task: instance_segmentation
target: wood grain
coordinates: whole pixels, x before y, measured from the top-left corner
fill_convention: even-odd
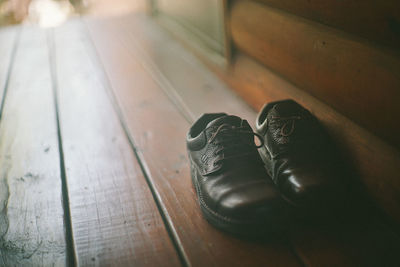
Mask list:
[[[285,13],[262,4],[245,1],[238,1],[233,5],[230,20],[233,39],[239,50],[251,56],[283,76],[307,92],[336,109],[340,112],[399,148],[400,144],[398,137],[400,133],[400,128],[397,121],[393,119],[394,114],[400,114],[400,59],[399,55],[390,52],[373,46],[331,28]]]
[[[0,103],[2,103],[2,99],[4,94],[4,89],[6,88],[9,76],[9,72],[11,68],[11,64],[15,55],[16,42],[19,32],[19,28],[15,27],[8,27],[0,29],[0,88]]]
[[[87,32],[79,20],[69,22],[63,26],[54,30],[55,57],[61,129],[64,151],[64,156],[71,211],[71,218],[78,264],[85,266],[89,265],[122,266],[126,265],[143,266],[176,266],[180,265],[176,252],[168,235],[158,210],[118,118],[106,91],[107,81],[93,53],[93,49],[87,37]]]
[[[383,1],[369,0],[360,1],[354,0],[341,1],[331,0],[320,1],[298,0],[255,0],[264,3],[273,7],[282,9],[299,16],[341,29],[347,32],[362,36],[371,40],[391,46],[399,50],[400,44],[400,2],[395,0],[387,0]]]
[[[160,202],[162,209],[179,244],[186,262],[190,265],[197,266],[263,266],[267,265],[282,266],[299,266],[300,262],[285,243],[276,241],[261,243],[240,240],[215,229],[202,218],[190,179],[189,167],[185,147],[185,136],[190,124],[160,86],[162,85],[143,66],[141,62],[147,60],[147,57],[140,57],[131,51],[135,46],[136,38],[146,38],[146,36],[139,34],[132,29],[128,31],[124,31],[116,19],[107,21],[91,21],[89,25],[90,31],[105,67],[113,89],[121,106],[123,116],[131,138],[135,143],[140,158],[146,165],[147,174]],[[172,42],[167,37],[163,43]],[[192,83],[188,81],[187,87],[191,87]]]
[[[137,14],[137,15],[123,17],[114,22],[119,29],[136,35],[142,37],[133,39],[128,43],[131,46],[130,53],[138,57],[146,59],[140,61],[141,66],[149,72],[152,77],[156,80],[167,95],[177,106],[180,106],[180,110],[189,121],[192,121],[200,116],[203,112],[224,112],[239,115],[243,118],[248,119],[250,123],[255,123],[255,114],[251,107],[246,103],[240,100],[238,95],[231,91],[214,73],[210,72],[206,66],[196,59],[195,55],[186,50],[182,49],[182,45],[177,42],[168,35],[162,28],[156,27],[147,17]],[[207,103],[206,107],[203,103]]]
[[[46,44],[45,30],[35,27],[24,27],[10,78],[0,129],[0,266],[48,266],[53,265],[62,266],[66,264],[66,244],[64,235],[63,216],[59,154],[57,143],[57,130],[51,82],[48,50]]]

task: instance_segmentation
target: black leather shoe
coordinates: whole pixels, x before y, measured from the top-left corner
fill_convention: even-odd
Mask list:
[[[190,161],[192,181],[196,190],[202,213],[209,222],[216,227],[232,233],[248,235],[254,234],[259,235],[270,234],[281,229],[284,216],[286,203],[281,197],[270,177],[266,172],[254,141],[254,133],[247,121],[235,116],[229,116],[223,113],[205,114],[198,119],[191,128],[187,136],[187,148]]]
[[[311,207],[316,207],[327,204],[334,204],[335,200],[341,198],[343,184],[341,184],[341,162],[332,142],[329,137],[315,117],[307,110],[292,100],[284,100],[266,104],[262,109],[258,115],[256,123],[256,132],[264,137],[264,145],[260,150],[260,154],[270,175],[284,197],[291,203],[296,206]]]

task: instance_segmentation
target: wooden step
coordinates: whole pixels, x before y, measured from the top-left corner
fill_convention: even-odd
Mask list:
[[[240,240],[215,230],[202,218],[190,180],[189,168],[185,148],[185,135],[193,120],[190,115],[214,110],[229,111],[236,106],[234,114],[247,116],[247,109],[242,101],[219,88],[220,82],[215,83],[215,76],[206,72],[205,68],[150,20],[140,16],[130,16],[123,18],[88,22],[90,31],[120,107],[124,123],[149,178],[151,186],[154,190],[183,256],[188,264],[196,266],[212,265],[225,266],[277,265],[340,266],[364,265],[378,262],[398,264],[398,260],[395,252],[399,249],[399,239],[387,227],[381,227],[380,223],[370,219],[353,224],[320,226],[311,224],[292,229],[288,233],[288,243],[271,242],[263,243]],[[269,75],[255,69],[254,76],[241,72],[242,77],[235,74],[237,65],[233,65],[231,71],[226,72],[226,81],[233,77],[239,86],[243,89],[242,93],[253,96],[251,88],[245,85],[254,85],[255,78],[264,79]],[[276,97],[289,97],[288,89],[281,85],[276,90]],[[310,109],[309,98],[302,98],[293,90],[293,97]],[[276,86],[271,86],[271,98],[266,98],[265,90],[260,92],[258,101],[270,101]],[[228,101],[220,101],[217,108],[212,96],[221,97],[225,96]],[[314,99],[312,110],[321,110],[321,103]],[[337,113],[323,113],[337,121]],[[254,112],[248,116],[254,118],[257,113]],[[204,83],[208,84],[207,89],[202,88]],[[164,71],[170,66],[171,70]]]
[[[254,58],[310,94],[331,106],[343,114],[399,148],[400,142],[397,137],[400,133],[400,128],[393,116],[400,113],[400,59],[398,55],[371,45],[328,27],[308,20],[303,19],[259,3],[244,1],[238,1],[233,5],[230,20],[230,24],[233,40],[238,49]]]
[[[344,31],[370,39],[378,43],[389,45],[396,49],[400,49],[400,2],[395,0],[387,0],[383,1],[369,0],[360,1],[354,0],[341,1],[331,0],[319,1],[299,0],[295,1],[287,0],[253,0],[264,3],[272,7],[281,9],[293,14],[340,29]]]

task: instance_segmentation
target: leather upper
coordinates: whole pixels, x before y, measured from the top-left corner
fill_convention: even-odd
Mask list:
[[[271,216],[272,210],[276,213],[276,209],[284,204],[271,179],[266,172],[255,145],[253,132],[247,121],[235,116],[231,116],[222,113],[218,114],[204,114],[191,128],[187,136],[187,147],[192,166],[196,172],[196,179],[201,192],[201,197],[209,208],[223,216],[240,220],[260,220],[264,217]]]

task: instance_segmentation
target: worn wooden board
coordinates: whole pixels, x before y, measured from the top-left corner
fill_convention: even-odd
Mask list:
[[[153,19],[141,14],[133,16],[127,16],[115,19],[110,27],[115,27],[115,30],[122,31],[127,35],[131,36],[129,44],[124,44],[131,46],[130,53],[140,58],[145,59],[139,61],[142,67],[158,82],[160,86],[172,101],[174,101],[186,118],[191,121],[198,117],[205,112],[225,112],[238,115],[249,120],[250,124],[254,122],[255,118],[254,112],[248,104],[239,100],[239,96],[228,89],[225,83],[224,83],[191,53],[185,49],[173,38],[165,31],[154,23]],[[208,103],[205,107],[204,102]],[[223,110],[221,105],[223,101]],[[205,101],[197,101],[201,99]]]
[[[400,114],[400,74],[400,58],[399,54],[370,44],[324,25],[303,19],[259,3],[244,1],[237,1],[232,7],[231,15],[229,20],[233,41],[239,50],[249,55],[289,80],[308,93],[331,106],[343,114],[400,149],[400,142],[398,138],[400,131],[397,121],[392,119],[394,114]]]
[[[11,67],[11,63],[15,55],[14,50],[15,52],[17,38],[21,28],[15,27],[6,27],[1,29],[0,30],[0,87],[0,103],[2,103],[2,99],[4,94],[4,90],[7,85]]]
[[[284,241],[256,242],[241,240],[216,230],[205,221],[201,215],[194,190],[192,188],[185,146],[185,135],[190,125],[174,101],[160,88],[162,84],[141,63],[149,58],[136,55],[132,50],[135,49],[135,38],[146,38],[138,34],[125,32],[122,27],[113,25],[119,21],[110,20],[108,21],[91,21],[89,25],[90,31],[101,58],[122,111],[122,115],[131,138],[134,142],[140,159],[146,167],[146,172],[171,229],[179,245],[182,254],[187,264],[195,266],[263,266],[267,265],[282,266],[297,266],[302,265]],[[188,80],[187,87],[193,86],[192,81]]]
[[[74,241],[78,264],[85,266],[90,265],[108,265],[121,266],[130,264],[136,266],[178,266],[180,262],[138,163],[106,91],[107,81],[93,53],[93,48],[88,40],[86,29],[79,20],[74,20],[54,30],[54,59],[57,81],[59,111],[64,153],[64,158],[69,195]]]
[[[66,246],[64,231],[60,167],[57,135],[56,116],[53,99],[48,53],[45,30],[35,27],[25,27],[22,33],[10,78],[0,128],[0,266],[47,266],[54,265],[61,266],[66,264]]]
[[[398,49],[400,45],[400,36],[399,32],[400,20],[400,2],[395,0],[387,0],[383,1],[369,0],[359,1],[355,0],[341,1],[331,0],[319,1],[299,0],[295,1],[287,0],[254,0],[268,5],[288,11],[294,14],[332,26],[357,35],[360,35],[371,40],[388,45]]]

